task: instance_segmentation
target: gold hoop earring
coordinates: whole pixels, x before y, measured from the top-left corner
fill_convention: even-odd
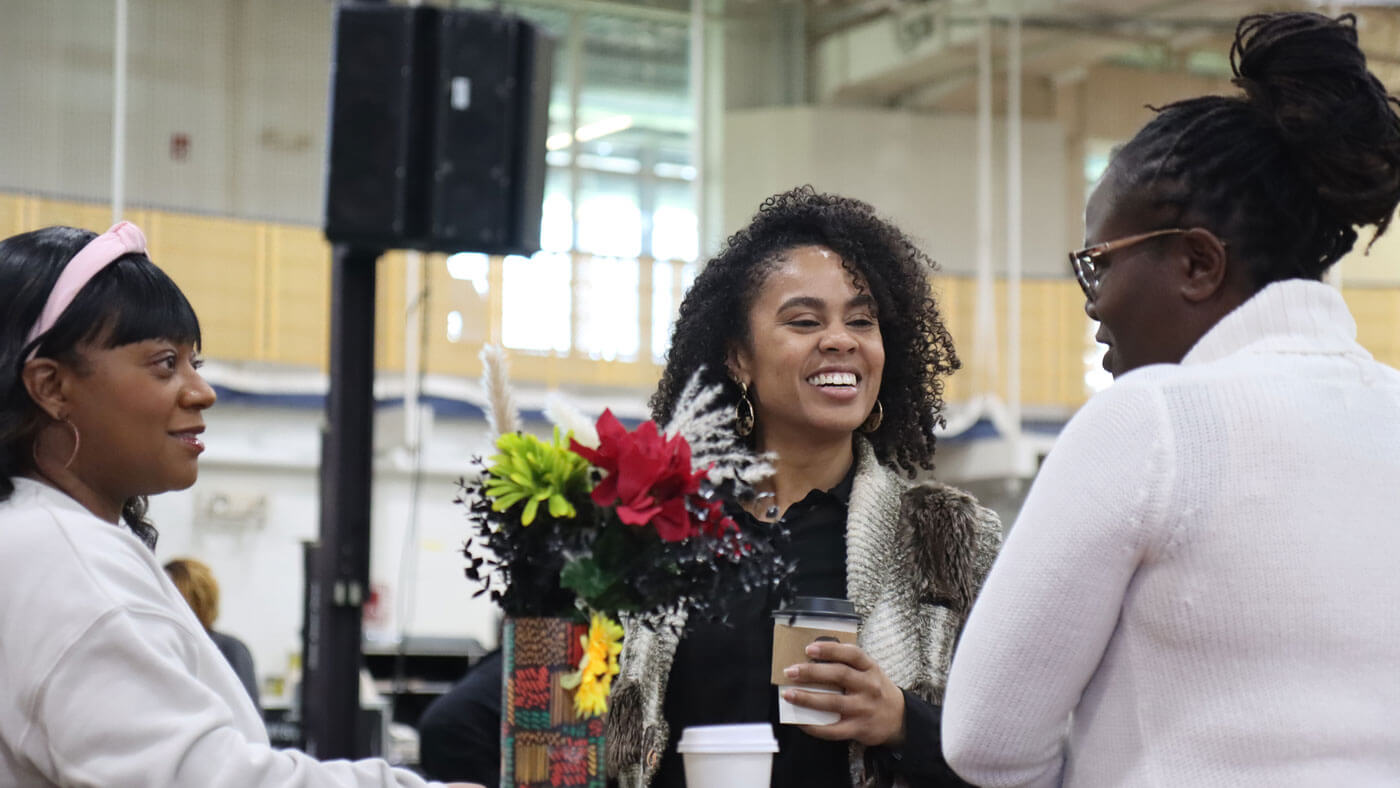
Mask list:
[[[883,419],[883,410],[881,401],[877,400],[876,405],[860,428],[862,432],[869,434],[878,430],[882,423]]]
[[[73,449],[69,457],[63,467],[65,470],[69,469],[77,457],[81,443],[81,438],[79,430],[74,423],[67,419],[64,419],[64,423],[72,430],[74,443]]]
[[[62,466],[63,470],[68,470],[76,459],[81,443],[81,438],[78,427],[65,417],[57,420],[63,423],[72,431],[74,446],[67,460]],[[38,436],[31,444],[31,454],[35,467],[36,471],[40,465],[38,454]]]
[[[736,406],[736,413],[735,430],[740,437],[747,437],[753,432],[756,420],[754,408],[748,394],[749,387],[747,383],[740,382],[741,397]]]

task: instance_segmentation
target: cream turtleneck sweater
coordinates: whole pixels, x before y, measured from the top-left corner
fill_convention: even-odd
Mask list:
[[[1400,786],[1400,372],[1378,363],[1355,341],[1355,324],[1338,292],[1322,283],[1292,280],[1267,287],[1215,325],[1180,363],[1134,370],[1089,402],[1069,423],[1048,456],[971,616],[951,669],[944,714],[944,750],[951,765],[967,779],[984,786]]]

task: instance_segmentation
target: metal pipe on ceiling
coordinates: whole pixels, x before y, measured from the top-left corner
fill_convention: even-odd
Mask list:
[[[1021,312],[1023,196],[1022,121],[1022,87],[1021,28],[1019,18],[1013,15],[1008,21],[1006,42],[1007,64],[1007,148],[1007,224],[1006,228],[1007,284],[1006,322],[1007,342],[1006,366],[1007,372],[1006,401],[1011,440],[1014,446],[1019,442],[1021,431]]]
[[[973,363],[981,384],[976,394],[991,398],[995,393],[995,371],[998,357],[995,324],[995,308],[993,266],[993,135],[991,19],[987,18],[978,34],[977,45],[976,182],[976,291]]]
[[[128,78],[129,0],[114,0],[114,55],[111,198],[112,219],[113,225],[121,220],[124,213],[124,201],[126,166],[126,157]]]

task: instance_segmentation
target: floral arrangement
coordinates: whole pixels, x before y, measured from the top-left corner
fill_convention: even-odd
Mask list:
[[[644,622],[661,611],[683,608],[691,615],[721,621],[735,589],[782,588],[792,568],[780,555],[786,533],[778,526],[743,524],[725,512],[726,501],[753,501],[759,497],[753,484],[772,473],[771,464],[737,442],[731,409],[713,407],[719,390],[700,386],[698,373],[684,392],[671,423],[663,428],[648,420],[630,430],[608,410],[592,425],[569,413],[558,416],[551,441],[519,431],[499,350],[483,351],[491,421],[498,433],[495,456],[475,460],[477,475],[462,482],[458,502],[466,506],[473,531],[464,552],[469,562],[465,573],[512,617],[564,617],[589,623],[578,673],[568,678],[580,716],[603,714],[624,632],[616,619],[625,614]]]

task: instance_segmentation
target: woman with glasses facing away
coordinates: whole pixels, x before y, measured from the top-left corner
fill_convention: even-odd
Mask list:
[[[1115,383],[1074,416],[1049,454],[972,613],[955,658],[946,695],[943,747],[949,762],[968,781],[985,786],[1400,786],[1400,372],[1377,362],[1355,341],[1356,326],[1339,292],[1319,280],[1356,243],[1358,225],[1385,231],[1400,199],[1400,117],[1358,48],[1354,18],[1293,13],[1247,17],[1239,23],[1231,54],[1241,95],[1196,97],[1167,106],[1116,154],[1086,207],[1087,249],[1072,256]]]
[[[19,788],[60,785],[111,788],[419,788],[430,784],[381,760],[319,762],[300,752],[273,750],[251,697],[153,555],[157,532],[146,516],[146,496],[189,487],[196,481],[206,411],[216,394],[199,373],[201,332],[194,310],[172,280],[149,260],[142,231],[125,221],[101,235],[70,227],[50,227],[0,240],[0,787]]]

